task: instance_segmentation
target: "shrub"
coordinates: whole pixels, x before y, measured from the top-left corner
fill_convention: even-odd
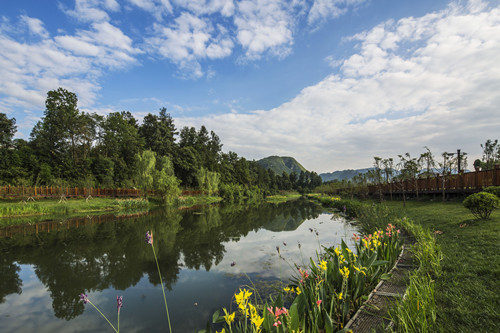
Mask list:
[[[486,188],[482,191],[485,192],[490,193],[495,195],[500,198],[500,186],[491,186]]]
[[[493,209],[498,208],[500,204],[500,199],[495,195],[490,193],[484,192],[479,192],[469,196],[463,201],[463,205],[471,211],[473,215],[479,218],[484,219],[488,219]]]

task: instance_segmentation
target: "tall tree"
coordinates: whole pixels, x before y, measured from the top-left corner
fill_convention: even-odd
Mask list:
[[[135,155],[143,150],[144,143],[144,139],[139,135],[137,121],[130,112],[126,111],[109,113],[102,125],[102,141],[99,149],[104,156],[111,159],[114,164],[114,179],[115,186],[123,186],[125,187],[132,186],[131,182],[135,173]]]
[[[158,116],[150,113],[144,117],[143,123],[139,130],[140,135],[145,139],[145,148],[154,151],[160,156],[173,156],[175,152],[175,137],[178,133],[176,130],[173,120],[166,108],[161,108]]]

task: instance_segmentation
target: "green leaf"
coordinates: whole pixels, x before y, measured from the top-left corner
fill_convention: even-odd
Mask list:
[[[218,310],[213,314],[212,318],[212,322],[215,323],[219,322],[220,318],[220,310]]]
[[[332,320],[328,314],[328,313],[325,312],[324,314],[324,318],[326,333],[333,333],[333,324]]]
[[[383,260],[377,260],[373,262],[371,266],[377,266],[384,265],[388,263],[389,263],[389,261]]]
[[[290,323],[292,331],[293,330],[298,331],[299,329],[300,318],[297,304],[295,303],[293,304],[292,304],[289,310],[290,317],[291,323]]]
[[[392,276],[393,275],[389,273],[385,273],[381,275],[380,278],[382,280],[389,280]]]

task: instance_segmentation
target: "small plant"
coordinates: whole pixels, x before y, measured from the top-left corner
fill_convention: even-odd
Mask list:
[[[108,323],[113,329],[115,332],[119,333],[120,311],[123,304],[123,297],[121,296],[117,296],[117,312],[118,314],[117,325],[116,329],[115,327],[109,320],[101,311],[99,308],[90,301],[87,294],[80,294],[80,301],[81,301],[85,304],[89,303],[90,304],[95,308]]]
[[[500,198],[500,186],[489,186],[491,187],[487,187],[482,191],[485,192],[490,193],[495,195]]]
[[[495,195],[491,193],[483,192],[479,192],[469,196],[463,201],[463,205],[470,210],[475,217],[482,219],[488,219],[492,211],[500,206],[500,199]]]

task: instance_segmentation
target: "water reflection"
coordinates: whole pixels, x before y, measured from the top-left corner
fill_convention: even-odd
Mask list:
[[[309,258],[318,248],[318,242],[325,244],[339,241],[340,237],[350,233],[352,228],[342,222],[330,223],[331,216],[323,214],[322,208],[305,201],[277,205],[267,204],[256,207],[230,205],[200,209],[195,211],[161,210],[148,215],[133,216],[127,218],[97,217],[68,221],[58,221],[49,225],[36,225],[5,229],[0,231],[0,247],[2,254],[0,265],[0,313],[14,310],[13,304],[18,304],[17,314],[11,313],[0,321],[0,332],[15,331],[18,320],[25,320],[30,310],[45,304],[49,295],[54,316],[86,329],[107,328],[90,317],[77,296],[82,292],[90,294],[112,310],[115,295],[126,293],[121,326],[128,322],[131,328],[157,331],[166,323],[162,309],[162,299],[156,265],[150,247],[143,242],[145,230],[153,230],[159,263],[170,300],[173,304],[172,317],[178,319],[173,325],[180,331],[200,329],[218,307],[227,305],[234,290],[242,283],[249,283],[239,273],[272,278],[287,276],[286,264],[278,258],[275,247],[279,244],[282,255],[290,262],[300,263],[302,257]],[[48,319],[39,324],[38,331],[50,331],[54,324],[49,316],[41,316]],[[22,293],[41,289],[44,297],[36,298]],[[160,319],[151,319],[152,312],[157,313]],[[125,317],[127,306],[131,312]],[[319,233],[310,232],[309,228],[313,228]],[[125,301],[133,299],[133,304]]]

